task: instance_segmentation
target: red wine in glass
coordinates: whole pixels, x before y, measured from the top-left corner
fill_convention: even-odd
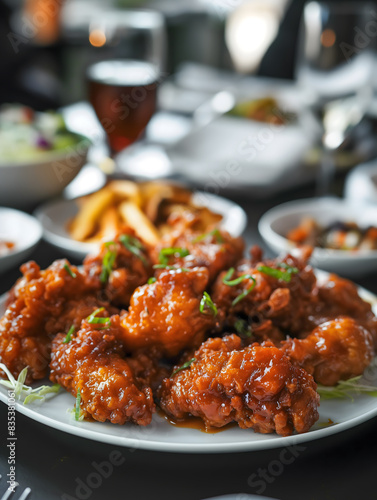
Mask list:
[[[156,109],[158,78],[158,70],[152,63],[136,60],[111,60],[95,63],[88,68],[87,73],[89,99],[101,124],[105,131],[112,154],[116,154],[140,138]]]

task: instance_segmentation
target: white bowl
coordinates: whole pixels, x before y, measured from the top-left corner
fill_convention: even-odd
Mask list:
[[[32,252],[42,237],[42,228],[39,222],[33,217],[20,211],[8,208],[4,208],[0,207],[0,239],[13,242],[16,245],[10,253],[0,257],[0,273],[4,272],[16,266],[26,260]]]
[[[44,239],[56,247],[62,250],[68,255],[81,260],[87,255],[98,251],[100,245],[81,242],[77,241],[71,238],[67,230],[67,224],[78,213],[78,206],[75,200],[55,200],[40,207],[35,211],[35,215],[42,225]],[[234,202],[218,196],[198,191],[194,193],[192,200],[195,205],[207,207],[223,216],[221,227],[234,236],[238,236],[242,234],[247,224],[247,218],[246,214],[242,208]]]
[[[336,198],[314,198],[310,199],[293,201],[275,207],[264,214],[259,221],[258,229],[265,242],[278,254],[294,251],[296,245],[285,237],[288,231],[297,226],[303,217],[313,217],[320,225],[327,226],[336,221],[348,222],[352,221],[363,227],[371,225],[377,225],[377,206],[358,203],[354,203]],[[312,253],[311,264],[316,267],[350,277],[355,277],[377,270],[377,250],[369,250],[352,251],[324,249],[316,247]]]
[[[377,203],[377,162],[375,159],[367,163],[358,166],[351,171],[347,176],[344,189],[344,198],[357,202]]]
[[[78,173],[86,161],[90,141],[83,136],[76,134],[78,141],[76,145],[57,152],[47,152],[42,158],[28,162],[0,162],[0,205],[17,208],[28,209],[34,207],[39,203],[59,195]]]

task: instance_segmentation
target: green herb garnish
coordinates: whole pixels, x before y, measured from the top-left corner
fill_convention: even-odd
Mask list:
[[[149,283],[149,285],[154,283],[158,280],[154,277],[150,277],[147,282],[148,285]]]
[[[64,345],[65,344],[69,343],[72,339],[72,335],[74,334],[75,330],[75,328],[73,324],[68,331],[63,341]]]
[[[186,248],[176,247],[171,247],[169,248],[164,248],[160,250],[159,255],[159,260],[160,264],[167,265],[169,261],[169,257],[172,256],[186,257],[190,254],[188,250]]]
[[[73,272],[73,271],[67,263],[65,263],[64,266],[63,266],[66,271],[72,278],[76,278],[77,276],[75,272]]]
[[[56,393],[60,390],[60,385],[56,384],[49,386],[45,385],[35,388],[25,385],[25,383],[28,368],[26,367],[22,370],[16,380],[6,366],[2,363],[0,363],[0,368],[7,376],[8,380],[0,380],[0,384],[13,391],[17,400],[23,401],[23,404],[27,404],[36,400],[44,401],[47,394]]]
[[[148,264],[147,260],[143,254],[142,253],[145,249],[144,245],[136,238],[129,235],[120,235],[119,240],[128,250],[142,261],[144,265]]]
[[[80,410],[81,398],[81,394],[80,389],[78,389],[76,397],[75,410],[75,420],[78,421],[80,420]]]
[[[295,267],[290,266],[284,263],[280,263],[276,265],[283,268],[287,270],[284,271],[266,266],[260,266],[256,269],[259,271],[274,278],[282,280],[288,283],[290,282],[293,274],[296,274],[300,271]]]
[[[216,240],[217,243],[224,243],[224,239],[221,234],[219,230],[220,229],[215,229],[211,231],[198,236],[192,240],[192,243],[196,243],[201,241],[205,239],[209,236],[214,236]]]
[[[192,363],[196,361],[196,358],[191,358],[190,360],[186,362],[180,367],[175,370],[170,376],[171,379],[175,374],[176,374],[181,371],[186,369],[190,367]]]
[[[236,331],[239,335],[243,337],[250,338],[252,335],[252,329],[250,325],[244,320],[240,318],[239,318],[234,322],[234,327]]]
[[[111,273],[112,272],[114,263],[117,255],[117,251],[109,249],[106,253],[103,258],[102,265],[102,270],[100,275],[100,279],[101,283],[106,283],[108,280]],[[105,243],[105,245],[108,249],[111,245],[115,245],[114,241],[112,241]]]
[[[186,268],[183,268],[176,266],[164,264],[157,264],[153,266],[153,269],[163,269],[180,271],[185,272],[189,272],[190,270]]]
[[[358,376],[352,378],[345,381],[339,381],[336,386],[324,386],[319,384],[317,387],[317,391],[322,399],[341,399],[348,398],[353,401],[354,399],[352,395],[361,394],[367,394],[374,397],[377,397],[377,387],[367,385],[359,383],[362,376]]]
[[[199,309],[201,313],[206,314],[205,309],[206,308],[207,308],[212,312],[213,316],[217,316],[218,312],[216,305],[213,302],[210,296],[207,292],[204,292],[201,300]]]
[[[249,274],[244,274],[233,280],[229,280],[235,271],[233,267],[228,270],[222,281],[225,285],[230,286],[234,286],[239,285],[242,281],[247,280],[251,280],[253,283],[248,289],[244,291],[234,299],[232,303],[232,308],[237,304],[251,292],[254,288],[256,284],[255,278]]]
[[[96,317],[100,312],[104,311],[104,306],[100,308],[96,309],[91,315],[87,317],[87,322],[90,324],[100,324],[104,325],[103,328],[107,328],[109,327],[111,322],[111,318],[109,317]]]

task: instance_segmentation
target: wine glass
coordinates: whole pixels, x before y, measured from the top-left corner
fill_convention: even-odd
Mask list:
[[[335,174],[335,164],[334,153],[343,143],[351,131],[361,120],[365,113],[372,96],[372,83],[375,66],[375,51],[377,36],[377,15],[373,4],[368,2],[344,2],[334,3],[313,1],[305,5],[301,24],[296,69],[296,75],[299,86],[304,93],[307,109],[320,117],[321,123],[321,133],[322,156],[317,183],[319,194],[325,194],[329,189],[330,183]]]
[[[91,44],[99,49],[98,60],[89,66],[86,72],[89,99],[106,134],[112,157],[140,138],[156,109],[158,86],[161,80],[164,54],[164,46],[165,38],[163,17],[160,13],[149,11],[128,11],[107,12],[99,19],[91,24],[89,39]]]

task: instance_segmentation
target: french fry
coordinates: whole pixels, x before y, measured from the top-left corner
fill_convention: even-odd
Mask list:
[[[147,243],[153,245],[157,244],[160,240],[160,236],[158,231],[152,223],[139,207],[132,202],[127,202],[127,201],[120,204],[119,209],[121,215],[125,223],[134,230],[139,237]]]
[[[109,241],[114,238],[121,228],[121,223],[119,215],[117,209],[112,206],[107,208],[100,218],[98,223],[99,228],[93,237],[86,239],[85,242],[90,243],[96,243],[104,241]]]
[[[87,238],[92,235],[98,223],[98,219],[103,211],[109,206],[110,206],[114,198],[114,193],[106,187],[91,195],[87,200],[86,203],[82,205],[77,215],[73,220],[70,226],[70,233],[73,239],[80,241],[84,241]]]
[[[141,206],[142,202],[142,197],[140,189],[138,185],[134,182],[126,180],[114,180],[108,184],[108,188],[114,193],[119,201],[132,200],[136,205]]]

